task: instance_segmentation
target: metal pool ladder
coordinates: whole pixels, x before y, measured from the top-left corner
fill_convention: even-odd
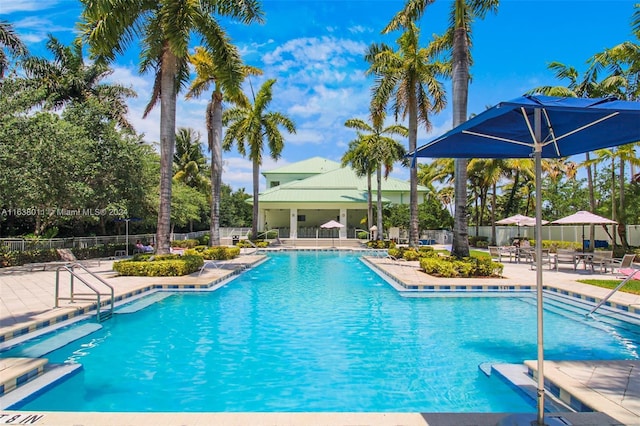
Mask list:
[[[587,315],[588,316],[592,315],[595,311],[608,301],[610,297],[620,289],[629,281],[633,279],[637,270],[634,269],[632,273],[628,275],[625,279],[623,279],[621,283],[616,287],[601,300]]]
[[[58,301],[65,300],[69,300],[72,304],[76,301],[96,301],[96,317],[98,322],[104,321],[112,317],[114,309],[114,288],[102,278],[90,271],[83,265],[79,263],[70,263],[59,267],[56,270],[55,303],[56,308],[60,307]],[[69,285],[70,285],[69,297],[61,297],[59,292],[60,280],[60,271],[67,271],[70,275]],[[76,292],[74,279],[77,279],[92,291],[90,292]],[[97,288],[99,285],[108,287],[108,293],[103,293]],[[80,275],[75,268],[80,268],[89,275]],[[109,298],[103,302],[102,296]],[[107,309],[102,309],[104,304]],[[88,281],[90,276],[92,282]]]

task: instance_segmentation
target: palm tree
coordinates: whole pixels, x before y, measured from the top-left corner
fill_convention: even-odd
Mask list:
[[[471,62],[471,24],[475,18],[483,19],[488,11],[496,11],[500,0],[454,0],[452,4],[451,19],[451,25],[443,36],[432,43],[435,51],[451,51],[453,106],[453,123],[454,127],[467,120],[467,108],[469,73]],[[455,159],[455,180],[455,209],[454,232],[452,248],[452,254],[458,257],[469,257],[467,213],[467,159]],[[416,21],[420,19],[427,7],[434,0],[407,0],[404,9],[395,16],[384,31],[386,32],[407,26],[409,21]]]
[[[200,134],[192,129],[188,128],[179,128],[176,137],[176,149],[173,160],[175,172],[172,179],[183,182],[186,185],[196,189],[202,192],[206,195],[210,195],[210,183],[205,174],[206,168],[206,159],[203,154],[200,139]]]
[[[382,120],[377,120],[372,124],[367,123],[363,120],[359,119],[350,119],[345,122],[346,127],[358,130],[358,136],[359,146],[362,146],[364,153],[375,168],[377,176],[377,217],[378,239],[380,239],[383,232],[382,219],[382,192],[381,190],[382,170],[384,166],[385,172],[384,174],[385,180],[393,169],[393,164],[403,158],[406,152],[403,146],[398,141],[387,135],[393,135],[408,136],[408,129],[401,125],[395,124],[382,128]],[[371,203],[371,198],[369,193],[369,206]]]
[[[213,84],[213,89],[210,100],[207,106],[206,119],[208,145],[211,156],[211,199],[210,246],[220,246],[220,206],[222,166],[222,103],[224,98],[238,105],[246,106],[249,102],[241,89],[241,85],[246,75],[261,75],[262,71],[256,68],[243,65],[239,54],[227,59],[216,57],[216,53],[200,47],[196,47],[195,54],[190,57],[190,61],[194,65],[197,75],[191,85],[187,94],[187,99],[200,96]],[[229,46],[229,51],[237,51],[234,46]]]
[[[431,128],[429,113],[441,111],[445,107],[446,101],[443,87],[438,78],[447,75],[448,69],[446,65],[432,59],[432,51],[419,47],[419,29],[412,23],[408,23],[406,29],[397,41],[398,52],[385,44],[372,44],[365,54],[365,59],[371,64],[367,74],[373,74],[376,78],[372,93],[371,107],[373,122],[383,120],[389,100],[393,99],[392,110],[396,118],[408,118],[408,130],[409,152],[417,148],[417,130],[419,121],[428,132]],[[410,207],[409,246],[418,246],[418,224],[417,167],[410,167]]]
[[[97,99],[100,103],[108,105],[109,118],[115,121],[124,129],[133,130],[132,126],[126,118],[128,110],[126,99],[137,96],[135,91],[122,85],[109,83],[100,83],[114,72],[105,63],[96,63],[86,64],[83,57],[82,45],[80,40],[76,40],[69,46],[63,45],[50,34],[46,46],[53,56],[53,60],[35,57],[30,57],[24,61],[24,67],[28,75],[35,84],[44,89],[41,101],[46,108],[59,109],[71,102],[82,103],[91,98]]]
[[[271,158],[275,160],[279,159],[284,145],[284,139],[279,129],[281,125],[288,133],[296,133],[295,125],[291,119],[279,112],[268,111],[269,104],[272,100],[272,88],[276,81],[275,79],[269,79],[262,85],[255,98],[254,103],[244,107],[239,106],[231,108],[223,112],[223,124],[228,126],[223,142],[223,149],[229,151],[235,141],[238,152],[245,157],[247,153],[253,164],[253,211],[252,238],[257,238],[258,215],[259,209],[259,168],[262,163],[265,138],[268,145]]]
[[[196,2],[150,0],[133,2],[114,0],[95,1],[82,0],[85,8],[82,14],[81,34],[88,43],[92,54],[98,62],[113,60],[116,55],[122,53],[130,42],[139,36],[142,46],[140,72],[154,71],[155,75],[153,94],[143,116],[146,116],[156,104],[160,102],[160,148],[161,154],[160,195],[157,231],[157,253],[168,253],[170,249],[171,187],[172,163],[175,141],[176,106],[177,94],[189,78],[188,59],[188,47],[192,34],[201,36],[204,46],[214,52],[223,61],[234,58],[236,51],[230,50],[228,37],[214,15],[227,16],[245,23],[262,22],[262,12],[256,0],[237,1],[229,0],[203,0]]]
[[[373,226],[373,207],[372,186],[371,177],[377,167],[376,163],[372,158],[371,152],[369,150],[370,146],[362,141],[363,136],[359,132],[357,139],[353,140],[349,143],[348,148],[341,160],[342,167],[351,165],[357,177],[367,176],[367,202],[368,206],[367,213],[367,231]]]
[[[586,72],[581,79],[579,73],[574,67],[565,65],[559,62],[553,62],[548,65],[549,69],[554,71],[557,79],[568,80],[567,86],[542,86],[535,88],[527,93],[539,93],[550,96],[573,97],[596,97],[605,95],[606,93],[603,86],[596,81],[597,77],[597,72]],[[592,211],[596,211],[596,204],[594,182],[594,169],[589,152],[585,152],[585,162],[581,165],[586,168],[587,176],[587,183],[589,195],[589,204]],[[590,225],[590,247],[594,246],[595,225]]]
[[[11,56],[19,57],[28,55],[28,51],[26,47],[22,42],[11,24],[5,21],[0,21],[0,80],[4,78],[4,75],[9,66],[9,55],[5,52],[5,48]]]

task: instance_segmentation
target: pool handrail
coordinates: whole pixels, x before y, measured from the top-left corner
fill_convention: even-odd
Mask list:
[[[73,304],[75,300],[92,300],[94,299],[83,299],[82,296],[93,296],[95,293],[96,301],[96,318],[98,322],[108,319],[113,315],[114,307],[114,288],[102,278],[97,275],[78,262],[75,262],[60,266],[56,270],[55,299],[55,308],[59,308],[59,300],[68,300]],[[107,312],[102,312],[102,304],[101,297],[103,294],[83,277],[74,271],[76,267],[80,268],[92,277],[96,279],[102,284],[109,288],[109,293],[110,297],[108,302],[110,306]],[[59,288],[60,270],[67,270],[70,274],[70,297],[60,297]],[[74,290],[74,278],[76,278],[94,292],[92,293],[76,293]],[[76,297],[81,295],[80,299]]]

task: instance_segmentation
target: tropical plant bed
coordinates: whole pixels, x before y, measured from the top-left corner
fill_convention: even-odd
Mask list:
[[[146,255],[136,255],[131,259],[119,261],[113,263],[113,270],[124,276],[150,276],[154,277],[161,276],[181,276],[190,274],[199,270],[202,266],[204,262],[202,256],[186,254],[181,256],[172,254],[160,255]]]
[[[621,282],[621,280],[605,280],[587,279],[582,280],[578,280],[578,282],[582,283],[596,286],[609,289],[613,289],[618,286]],[[635,294],[640,295],[640,280],[631,280],[625,284],[619,291],[627,293]]]
[[[502,263],[494,262],[490,259],[484,258],[471,257],[462,259],[447,256],[438,258],[430,257],[424,257],[420,259],[420,267],[428,274],[433,276],[451,278],[501,278],[504,266]]]
[[[387,253],[395,258],[400,258],[410,261],[419,260],[420,268],[426,273],[433,276],[451,278],[501,278],[504,267],[503,263],[493,262],[488,254],[484,252],[476,251],[471,252],[471,257],[460,259],[448,255],[448,252],[437,251],[429,246],[423,246],[418,249],[412,248],[390,248]]]

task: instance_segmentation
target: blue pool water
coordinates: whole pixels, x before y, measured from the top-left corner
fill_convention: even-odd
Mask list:
[[[487,377],[477,369],[480,363],[517,363],[536,358],[536,317],[534,296],[482,297],[404,298],[353,255],[333,252],[295,252],[269,255],[269,260],[216,291],[207,293],[177,293],[138,312],[118,315],[103,324],[105,328],[46,356],[53,362],[79,362],[84,370],[19,408],[24,410],[197,412],[204,411],[292,412],[309,411],[484,412],[533,412],[536,408],[496,377]],[[617,329],[580,315],[551,310],[545,314],[545,354],[547,359],[637,359],[638,329]]]

